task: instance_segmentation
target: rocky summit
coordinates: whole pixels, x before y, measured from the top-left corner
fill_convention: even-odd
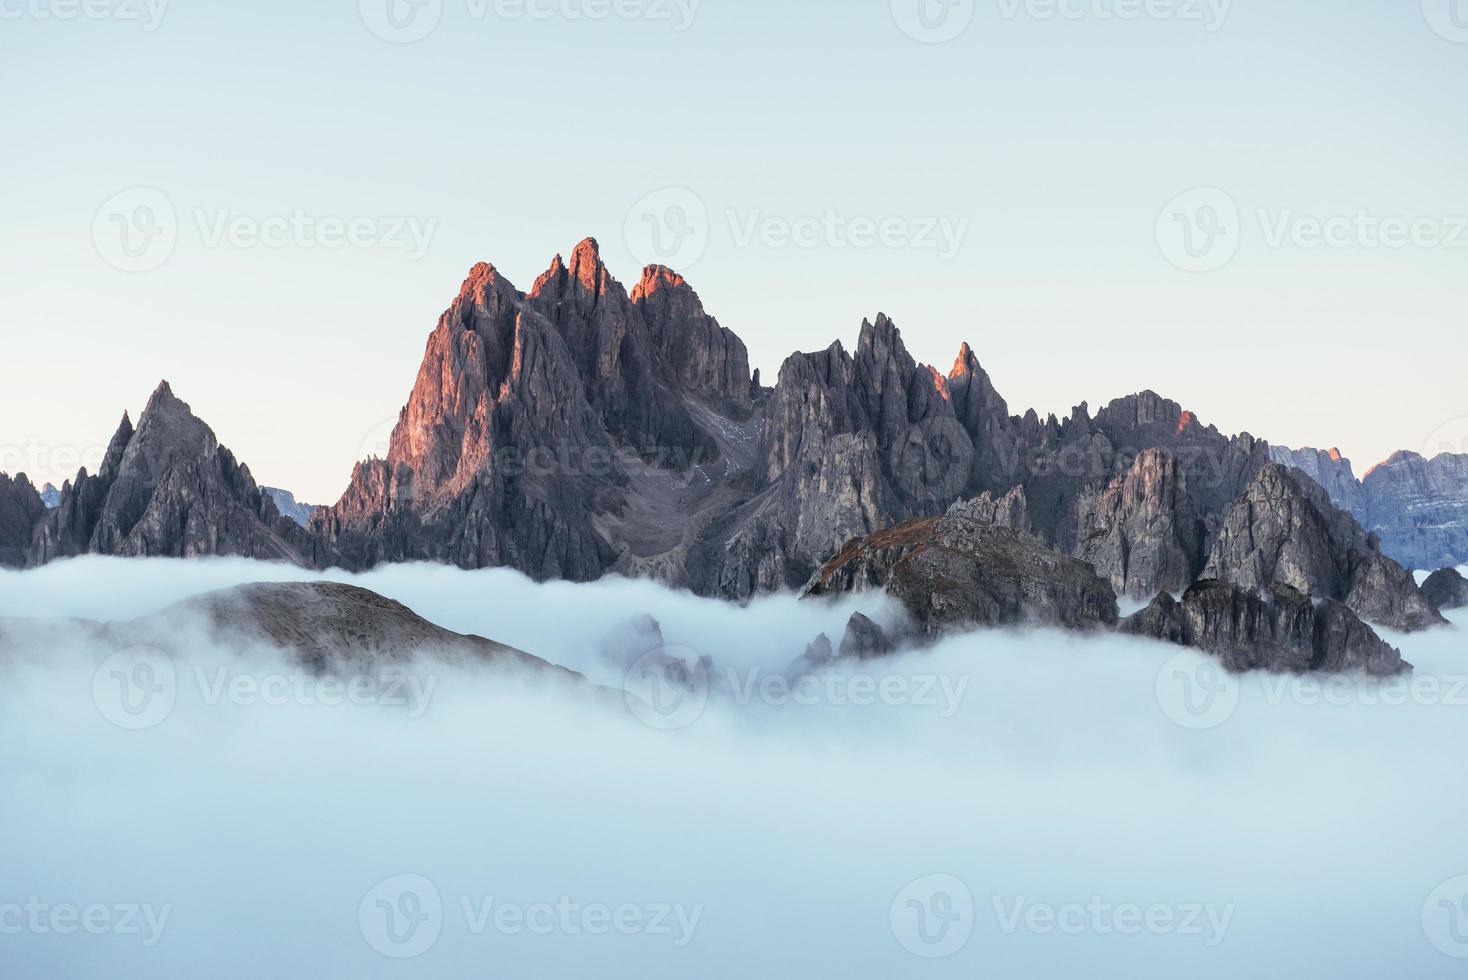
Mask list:
[[[1439,610],[1447,610],[1461,608],[1468,605],[1468,581],[1457,568],[1445,568],[1435,572],[1424,581],[1421,587],[1422,595]]]
[[[46,507],[41,496],[23,473],[13,478],[0,472],[0,567],[25,567],[32,538],[36,527],[46,513]]]
[[[1397,650],[1380,639],[1375,632],[1345,605],[1328,599],[1318,601],[1288,585],[1276,584],[1264,589],[1249,589],[1216,580],[1202,580],[1187,590],[1180,601],[1163,592],[1145,609],[1128,618],[1121,626],[1122,632],[1200,649],[1218,657],[1228,669],[1238,672],[1256,670],[1279,672],[1360,672],[1388,677],[1411,669]]]
[[[1446,622],[1428,600],[1422,596],[1410,574],[1382,553],[1379,540],[1366,532],[1352,516],[1332,505],[1325,490],[1301,472],[1272,463],[1263,469],[1231,508],[1219,532],[1203,574],[1205,578],[1216,579],[1259,591],[1281,583],[1313,597],[1340,601],[1368,621],[1399,630],[1420,630]]]
[[[261,493],[250,474],[165,383],[154,392],[135,430],[126,414],[111,441],[96,476],[83,471],[63,487],[59,505],[45,514],[34,534],[28,561],[33,565],[81,554],[182,558],[211,555],[230,555],[307,564],[313,548],[305,531],[279,515],[269,497]]]
[[[420,655],[463,664],[506,664],[573,679],[580,676],[503,644],[477,636],[454,633],[432,623],[400,603],[360,587],[331,582],[257,583],[200,595],[131,625],[132,631],[166,647],[182,625],[202,624],[222,643],[245,649],[254,643],[282,651],[301,664],[322,673],[411,661]]]
[[[899,602],[912,618],[910,627],[918,636],[931,637],[969,628],[1027,625],[1082,629],[1114,626],[1118,617],[1116,594],[1087,564],[1052,551],[1036,538],[1010,528],[987,526],[956,515],[911,521],[850,542],[818,571],[802,593],[807,598],[881,589]],[[855,622],[841,651],[853,643],[867,656],[881,645],[862,634],[870,634],[869,622]]]
[[[32,651],[73,645],[78,639],[114,651],[130,649],[155,650],[178,658],[196,654],[201,643],[239,655],[276,654],[316,674],[366,674],[426,661],[465,667],[494,666],[529,677],[588,687],[582,675],[485,637],[452,632],[428,621],[403,604],[366,589],[342,583],[316,581],[247,584],[199,595],[137,619],[110,622],[46,619],[0,619],[0,652],[29,656]]]

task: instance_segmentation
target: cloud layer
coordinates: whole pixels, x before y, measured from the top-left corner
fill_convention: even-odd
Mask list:
[[[0,883],[0,974],[25,980],[63,976],[167,977],[692,976],[1457,976],[1468,948],[1461,818],[1468,795],[1462,746],[1468,743],[1468,654],[1458,630],[1395,638],[1419,672],[1398,684],[1217,677],[1204,657],[1131,639],[1038,633],[982,633],[878,664],[848,666],[791,685],[786,669],[818,632],[836,639],[855,604],[826,608],[779,596],[736,608],[633,582],[536,585],[514,574],[406,565],[343,579],[399,599],[438,624],[512,644],[614,686],[642,659],[640,616],[658,620],[666,652],[694,672],[689,694],[668,717],[629,709],[624,701],[529,687],[492,672],[422,666],[418,701],[405,708],[380,688],[338,692],[264,655],[242,659],[195,636],[174,664],[176,697],[161,721],[129,732],[98,703],[98,667],[114,652],[76,632],[0,657],[0,833],[8,846]],[[0,615],[131,619],[214,587],[304,577],[294,569],[236,561],[185,563],[85,559],[0,577]],[[872,600],[859,608],[880,619],[891,612]]]

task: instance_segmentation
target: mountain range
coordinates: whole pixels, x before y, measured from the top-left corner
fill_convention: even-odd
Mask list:
[[[1468,457],[1398,454],[1358,481],[1339,454],[1274,447],[1247,433],[1228,436],[1151,390],[1119,398],[1093,413],[1082,403],[1065,418],[1013,414],[966,343],[946,370],[916,363],[887,315],[862,323],[855,347],[791,354],[770,386],[751,370],[743,341],[708,314],[688,281],[670,269],[651,265],[629,292],[603,264],[596,241],[587,238],[522,292],[488,263],[475,266],[429,336],[419,373],[383,457],[359,462],[338,503],[304,514],[284,492],[264,489],[164,382],[154,393],[135,428],[125,414],[96,475],[81,471],[49,510],[24,476],[0,481],[0,564],[28,567],[79,554],[182,557],[225,554],[360,571],[384,562],[435,561],[471,568],[507,566],[535,578],[586,581],[610,574],[652,578],[699,594],[741,600],[769,591],[802,589],[847,543],[898,524],[948,514],[975,525],[1008,527],[1093,568],[1115,593],[1146,602],[1162,592],[1179,596],[1200,580],[1226,580],[1261,593],[1277,583],[1338,601],[1376,623],[1409,630],[1440,621],[1401,566],[1431,568],[1468,562]]]

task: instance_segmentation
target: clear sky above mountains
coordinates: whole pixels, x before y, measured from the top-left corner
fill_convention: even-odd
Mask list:
[[[946,367],[968,339],[1014,411],[1064,412],[1150,386],[1211,422],[1290,444],[1340,445],[1361,472],[1396,448],[1437,448],[1466,438],[1464,288],[1468,278],[1468,132],[1460,125],[1468,81],[1468,14],[1441,0],[1386,5],[1188,0],[995,0],[919,10],[903,1],[643,0],[466,0],[210,3],[104,0],[70,20],[63,0],[0,0],[0,80],[10,94],[1,176],[0,467],[58,481],[104,445],[124,407],[136,412],[163,376],[264,481],[325,502],[343,490],[355,459],[379,445],[407,395],[429,331],[475,261],[492,261],[521,288],[588,234],[629,289],[645,261],[662,258],[685,273],[716,317],[743,337],[769,380],[790,351],[853,342],[862,317],[890,313],[916,357]]]

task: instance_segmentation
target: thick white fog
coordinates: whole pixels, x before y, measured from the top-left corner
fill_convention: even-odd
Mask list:
[[[83,629],[0,656],[0,978],[740,977],[1453,977],[1468,965],[1468,645],[1461,627],[1393,640],[1418,667],[1413,678],[1387,683],[1222,676],[1204,656],[1136,640],[1039,632],[976,634],[878,663],[844,664],[790,686],[788,668],[819,632],[837,642],[852,610],[890,618],[879,599],[832,607],[776,597],[737,608],[634,582],[536,585],[512,573],[408,566],[337,578],[395,597],[438,625],[503,641],[615,687],[684,660],[688,690],[646,690],[647,700],[527,685],[493,671],[418,665],[407,705],[379,687],[349,692],[263,656],[241,658],[190,635],[164,709],[133,725],[108,701],[115,653]],[[174,562],[86,559],[0,576],[0,616],[118,620],[147,615],[191,595],[244,582],[317,578],[286,567],[239,561]]]

